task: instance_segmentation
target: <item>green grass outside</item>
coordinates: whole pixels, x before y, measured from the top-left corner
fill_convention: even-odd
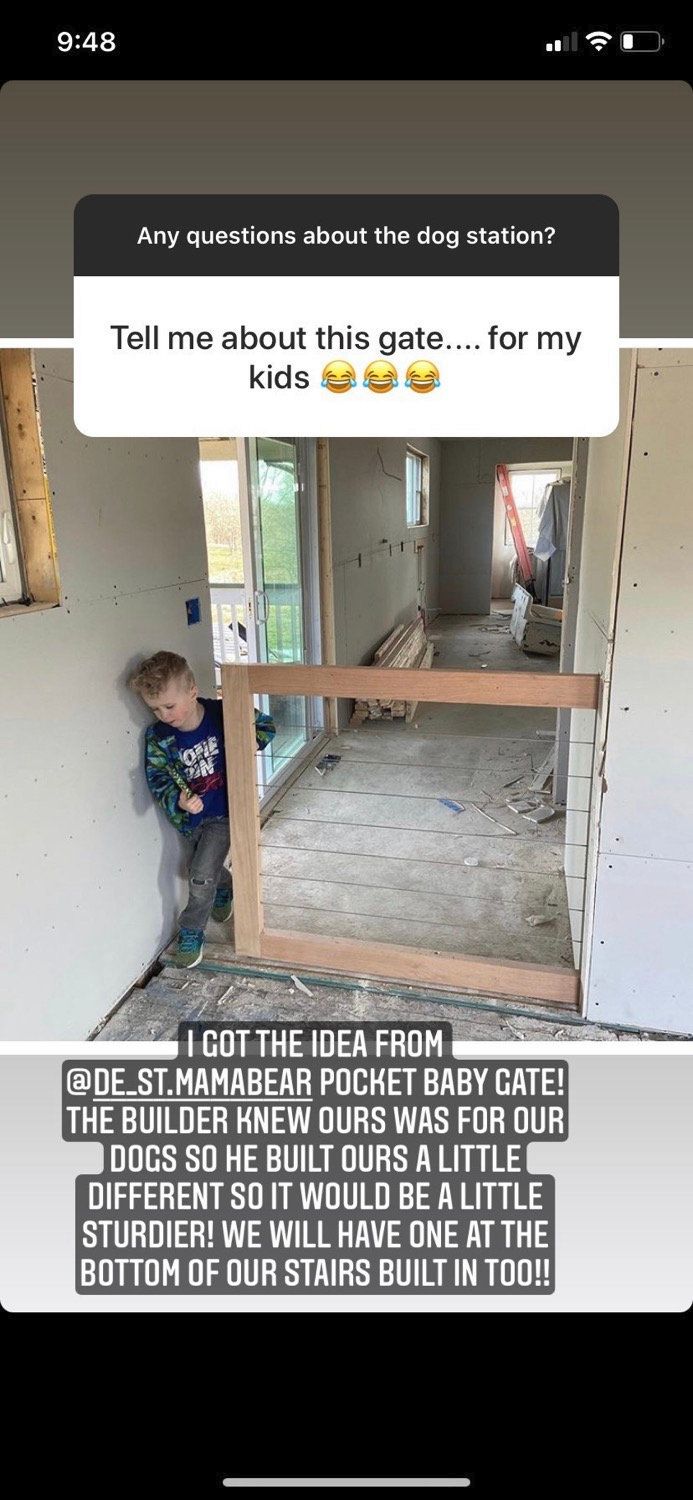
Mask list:
[[[243,586],[243,560],[241,548],[235,549],[227,545],[208,543],[208,560],[210,583],[222,583]]]

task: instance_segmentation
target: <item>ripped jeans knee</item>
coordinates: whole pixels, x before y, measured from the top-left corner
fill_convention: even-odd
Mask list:
[[[188,897],[187,904],[179,919],[180,926],[203,931],[211,915],[217,887],[229,883],[223,866],[229,850],[230,832],[228,819],[219,818],[204,822],[193,835],[190,862],[188,872]]]
[[[217,885],[217,877],[209,875],[191,873],[189,877],[188,892],[188,902],[179,919],[179,926],[203,931],[210,917],[215,897]]]

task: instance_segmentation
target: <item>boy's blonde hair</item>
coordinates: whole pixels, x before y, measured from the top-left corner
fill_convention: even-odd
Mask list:
[[[185,658],[171,651],[159,651],[149,658],[142,661],[128,679],[128,686],[141,695],[145,694],[153,698],[157,697],[172,679],[182,679],[187,687],[192,687],[195,681],[193,672]]]

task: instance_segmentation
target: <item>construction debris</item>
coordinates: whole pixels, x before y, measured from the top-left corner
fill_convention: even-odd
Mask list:
[[[556,914],[541,913],[541,914],[531,915],[524,920],[531,926],[536,927],[546,925],[556,921]]]
[[[512,596],[514,605],[510,628],[511,636],[525,653],[557,656],[560,650],[561,632],[563,615],[561,609],[553,609],[537,604],[526,589],[516,583]]]
[[[297,989],[311,998],[313,998],[313,993],[295,974],[291,974],[291,978],[294,984]]]
[[[373,665],[385,669],[430,669],[435,649],[431,641],[427,640],[422,619],[418,616],[415,621],[397,627],[375,651]],[[369,698],[356,701],[350,724],[353,728],[368,719],[403,718],[411,724],[419,700]]]
[[[341,760],[341,755],[337,754],[326,754],[315,764],[314,768],[322,777],[327,771],[332,771]]]
[[[550,805],[543,805],[537,807],[521,815],[528,821],[538,824],[547,821],[555,816],[556,810],[554,806]]]
[[[552,747],[549,753],[538,769],[529,787],[529,791],[541,791],[546,784],[553,776],[555,756],[555,747]]]
[[[485,818],[496,826],[501,827],[507,832],[513,835],[516,835],[516,830],[511,828],[510,827],[488,813],[476,804],[469,804]]]

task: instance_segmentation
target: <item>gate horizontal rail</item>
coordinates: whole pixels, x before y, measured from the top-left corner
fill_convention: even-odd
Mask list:
[[[355,698],[389,698],[451,704],[496,704],[509,706],[597,708],[600,677],[590,674],[545,674],[526,672],[457,671],[446,669],[424,672],[414,668],[387,668],[256,664],[249,666],[249,690],[254,693]]]

